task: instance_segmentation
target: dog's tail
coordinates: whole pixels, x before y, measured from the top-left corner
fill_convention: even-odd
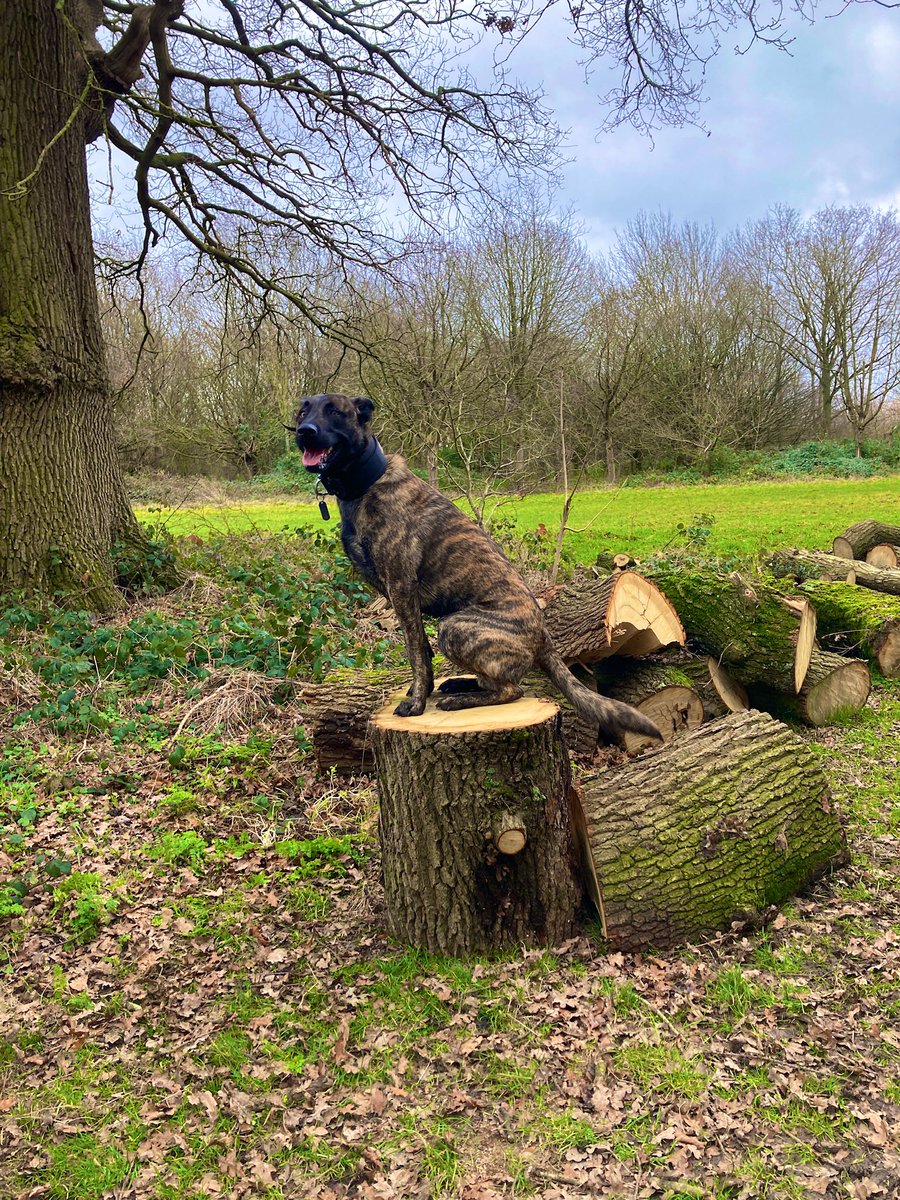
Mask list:
[[[545,635],[544,643],[537,661],[538,666],[586,721],[597,724],[604,735],[617,742],[621,742],[623,735],[628,732],[644,735],[662,741],[662,736],[656,725],[637,710],[629,705],[595,693],[580,683],[567,667],[551,641],[549,635]]]

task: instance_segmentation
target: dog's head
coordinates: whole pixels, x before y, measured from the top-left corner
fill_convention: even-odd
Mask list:
[[[302,398],[294,425],[296,443],[302,454],[303,463],[307,470],[317,474],[338,473],[364,452],[371,436],[370,425],[374,404],[370,399],[339,394],[321,394]]]

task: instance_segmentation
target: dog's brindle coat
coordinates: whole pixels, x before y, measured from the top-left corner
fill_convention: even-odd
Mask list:
[[[536,600],[511,563],[488,535],[438,491],[411,472],[399,455],[385,457],[369,428],[375,404],[366,398],[324,393],[301,400],[294,433],[307,469],[319,475],[327,491],[338,498],[343,549],[364,578],[391,602],[402,628],[414,679],[407,696],[394,710],[398,716],[420,715],[434,687],[431,650],[423,626],[423,614],[440,620],[438,648],[457,666],[477,679],[451,679],[442,684],[438,708],[450,710],[512,702],[524,694],[519,681],[534,666],[546,674],[580,714],[616,740],[629,731],[660,738],[658,728],[635,709],[592,692],[575,679],[552,644]]]

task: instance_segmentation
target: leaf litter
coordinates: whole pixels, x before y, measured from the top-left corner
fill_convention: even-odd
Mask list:
[[[898,880],[900,701],[896,687],[884,686],[861,722],[810,734],[848,818],[854,864],[788,905],[761,933],[717,938],[667,955],[608,953],[587,917],[584,935],[560,947],[474,963],[422,954],[392,943],[384,931],[372,781],[318,780],[294,733],[298,710],[271,704],[270,684],[247,674],[207,685],[192,726],[183,694],[167,700],[178,736],[117,743],[98,732],[73,741],[44,730],[26,742],[7,738],[0,880],[20,881],[0,930],[4,979],[0,1002],[0,1195],[14,1197],[219,1197],[388,1198],[605,1197],[638,1200],[900,1197],[900,884]],[[228,730],[205,718],[221,700]],[[243,694],[251,705],[247,722],[234,703]]]

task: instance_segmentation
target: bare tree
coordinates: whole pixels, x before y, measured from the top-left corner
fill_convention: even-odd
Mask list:
[[[127,502],[113,442],[113,403],[94,287],[86,146],[103,137],[132,164],[145,237],[135,265],[140,271],[155,243],[170,235],[254,300],[263,311],[288,303],[313,324],[330,325],[331,307],[303,268],[285,273],[284,245],[299,238],[328,255],[336,267],[385,265],[401,251],[382,212],[405,206],[426,220],[479,191],[499,166],[513,173],[534,171],[551,160],[556,134],[537,97],[510,84],[501,66],[492,84],[477,84],[463,68],[462,53],[475,39],[496,38],[501,50],[534,27],[548,0],[499,12],[460,0],[219,0],[190,6],[187,0],[160,0],[144,5],[127,0],[22,0],[8,7],[0,49],[0,273],[0,588],[81,589],[84,601],[105,608],[118,604],[110,546],[123,541],[138,555],[143,541]],[[613,59],[622,82],[608,98],[616,118],[645,125],[692,118],[701,93],[703,63],[717,50],[720,32],[740,22],[751,39],[778,40],[784,10],[773,3],[770,20],[736,0],[703,0],[689,12],[656,0],[649,4],[594,2],[571,9],[571,19],[588,61]]]
[[[829,207],[804,220],[793,209],[777,208],[750,229],[741,242],[767,291],[774,338],[808,374],[819,397],[819,434],[829,436],[835,411],[843,409],[859,447],[865,429],[873,422],[889,394],[898,384],[897,346],[900,339],[900,230],[895,213],[882,213],[860,206],[851,208]]]

